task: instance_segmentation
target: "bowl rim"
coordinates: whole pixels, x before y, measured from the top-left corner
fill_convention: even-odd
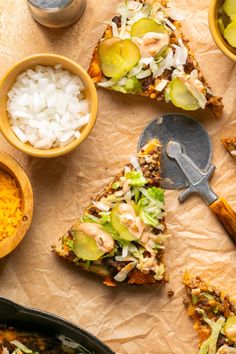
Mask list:
[[[221,35],[217,25],[216,22],[215,14],[216,12],[216,5],[217,5],[219,1],[217,0],[211,0],[210,3],[208,14],[209,27],[213,38],[216,44],[221,51],[230,59],[236,62],[236,54],[232,53],[225,43]]]
[[[65,56],[60,55],[51,53],[41,53],[28,56],[17,62],[7,70],[7,71],[0,81],[0,96],[1,94],[1,90],[4,84],[7,80],[10,74],[16,70],[23,64],[30,64],[27,66],[35,66],[30,63],[36,60],[41,60],[49,58],[66,62],[74,67],[78,70],[79,74],[78,75],[84,84],[86,90],[89,90],[91,96],[90,103],[90,111],[91,115],[89,123],[86,126],[80,137],[74,140],[66,146],[48,149],[46,150],[34,148],[33,146],[22,143],[15,135],[15,140],[11,139],[7,133],[0,117],[0,131],[8,142],[17,149],[31,156],[35,157],[48,158],[52,158],[62,156],[69,153],[81,144],[89,135],[92,131],[96,122],[97,118],[98,108],[98,96],[96,88],[94,83],[84,68],[80,65],[74,61],[70,59]],[[40,65],[38,62],[34,65]],[[20,71],[16,76],[20,75]],[[63,68],[63,63],[61,63],[61,64]]]
[[[29,229],[32,222],[33,212],[33,192],[31,183],[28,177],[21,166],[16,160],[6,153],[0,152],[0,170],[8,174],[13,178],[14,178],[17,184],[20,189],[21,196],[23,204],[22,214],[22,218],[14,233],[10,236],[0,241],[0,259],[4,257],[13,251],[20,243],[26,235]]]

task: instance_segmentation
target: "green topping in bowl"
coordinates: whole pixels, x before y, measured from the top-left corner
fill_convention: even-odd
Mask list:
[[[234,0],[225,0],[225,1],[221,7],[220,6],[219,12],[218,25],[221,33],[230,45],[234,48],[236,48],[236,1]]]

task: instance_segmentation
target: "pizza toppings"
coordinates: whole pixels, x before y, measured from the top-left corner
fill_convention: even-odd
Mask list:
[[[114,79],[119,79],[126,76],[127,72],[133,68],[138,62],[140,58],[140,53],[138,48],[135,43],[128,39],[121,40],[113,36],[112,38],[104,40],[101,44],[99,48],[99,53],[101,61],[102,70],[105,75]]]
[[[158,1],[153,4],[145,3],[137,1],[129,0],[117,8],[120,16],[120,21],[117,21],[117,17],[110,23],[111,27],[110,34],[98,44],[98,55],[104,77],[104,80],[98,83],[99,86],[108,88],[125,93],[140,93],[143,87],[142,80],[147,79],[151,83],[152,89],[152,97],[154,98],[165,93],[166,102],[170,101],[178,107],[188,110],[196,110],[200,108],[205,109],[207,102],[207,88],[201,80],[201,76],[199,70],[195,69],[190,73],[188,69],[188,48],[181,38],[181,34],[173,19],[171,17],[171,8],[163,5]],[[146,89],[149,90],[150,83]]]
[[[185,302],[188,306],[188,312],[194,321],[194,328],[198,332],[200,341],[199,346],[199,354],[224,354],[235,353],[236,349],[235,347],[236,339],[236,307],[230,300],[228,296],[202,281],[199,277],[193,278],[188,274],[185,274],[184,281],[189,299]]]
[[[235,343],[236,343],[236,315],[232,316],[229,316],[225,325],[224,330],[225,334],[227,337],[229,339]]]
[[[222,138],[221,141],[225,148],[230,154],[232,158],[236,161],[236,137],[233,137],[229,138]]]
[[[61,354],[65,353],[76,354],[91,354],[91,352],[78,343],[71,340],[63,335],[55,336],[51,336],[33,332],[28,332],[20,330],[0,324],[0,354],[49,354],[47,353],[55,354]]]
[[[164,192],[160,187],[160,143],[156,140],[152,140],[141,151],[138,155],[138,159],[132,158],[130,164],[126,165],[121,174],[107,187],[105,191],[94,200],[83,216],[62,239],[62,250],[55,249],[57,253],[67,258],[74,263],[87,270],[92,271],[105,277],[106,285],[115,285],[115,282],[146,283],[156,283],[165,279],[165,267],[163,263],[164,243],[168,236],[165,234],[164,211]]]
[[[112,252],[114,245],[114,241],[112,237],[104,230],[103,230],[101,225],[94,223],[85,222],[80,224],[76,229],[71,231],[73,235],[74,241],[74,251],[77,256],[78,257],[85,260],[97,260],[106,253]]]

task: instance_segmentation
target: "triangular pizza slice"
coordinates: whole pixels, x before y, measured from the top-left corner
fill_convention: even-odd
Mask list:
[[[230,154],[235,161],[236,161],[236,137],[233,137],[229,138],[222,138],[221,141],[225,148]]]
[[[184,283],[188,297],[185,302],[188,307],[188,313],[194,322],[194,328],[198,334],[199,338],[199,354],[236,354],[236,304],[230,299],[228,295],[203,281],[199,276],[193,277],[190,274],[186,273],[184,277]]]
[[[213,95],[210,88],[201,72],[198,64],[181,30],[181,23],[177,20],[179,17],[174,9],[170,7],[166,0],[126,0],[118,7],[116,16],[110,21],[104,34],[94,51],[92,60],[88,72],[98,86],[124,93],[145,96],[158,101],[170,101],[176,106],[186,110],[194,110],[209,107],[216,115],[220,115],[223,108],[222,99]]]
[[[138,154],[136,158],[132,158],[130,163],[125,166],[121,173],[112,180],[101,193],[94,198],[89,206],[84,212],[82,216],[60,240],[59,245],[54,248],[54,252],[68,261],[85,270],[95,273],[103,278],[103,283],[109,286],[115,286],[119,283],[138,284],[153,284],[167,281],[166,270],[163,258],[165,248],[164,243],[167,237],[165,224],[164,201],[164,192],[161,188],[160,168],[161,148],[159,141],[155,139],[146,144]]]

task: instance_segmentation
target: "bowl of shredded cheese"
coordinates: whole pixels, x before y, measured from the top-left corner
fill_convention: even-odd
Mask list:
[[[98,106],[98,99],[96,89],[94,84],[89,76],[83,68],[75,62],[63,56],[48,53],[35,55],[25,58],[12,67],[5,75],[0,84],[0,130],[9,143],[19,150],[32,156],[48,158],[61,156],[72,151],[86,139],[91,132],[96,121]]]
[[[31,184],[27,176],[19,164],[15,160],[5,153],[0,153],[0,258],[3,258],[14,250],[22,240],[26,234],[31,224],[33,211],[33,194]]]

